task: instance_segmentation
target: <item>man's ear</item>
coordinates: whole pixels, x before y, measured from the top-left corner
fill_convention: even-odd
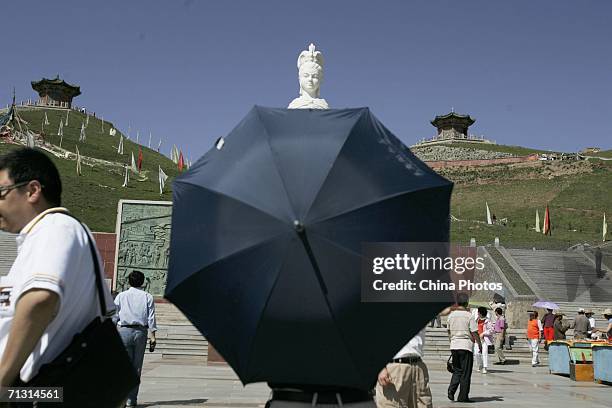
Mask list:
[[[42,186],[38,180],[31,180],[27,186],[28,202],[32,203],[33,204],[39,203],[44,197],[42,193]]]

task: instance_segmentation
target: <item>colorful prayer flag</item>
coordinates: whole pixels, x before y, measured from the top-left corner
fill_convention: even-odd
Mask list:
[[[135,160],[133,152],[131,152],[131,168],[133,172],[137,172],[138,171]]]
[[[182,151],[180,151],[179,155],[178,164],[178,169],[179,171],[183,171],[184,165],[184,160],[183,156]]]
[[[129,174],[128,167],[129,166],[125,165],[125,169],[124,182],[122,185],[122,187],[127,187],[129,180]]]
[[[165,186],[165,183],[168,178],[168,177],[165,173],[161,168],[161,166],[159,166],[159,179],[160,195],[164,194],[163,193],[163,190]]]
[[[138,171],[140,172],[140,171],[142,167],[143,157],[143,153],[141,148],[139,145],[139,150],[137,164]]]
[[[79,141],[81,142],[85,142],[86,138],[85,129],[85,125],[83,122],[81,128],[80,132]]]
[[[547,204],[545,212],[545,216],[543,230],[543,234],[546,235],[552,235],[551,229],[551,225],[549,209],[549,208]]]
[[[76,146],[77,161],[76,168],[77,175],[82,175],[81,168],[81,157],[78,148],[78,146]]]

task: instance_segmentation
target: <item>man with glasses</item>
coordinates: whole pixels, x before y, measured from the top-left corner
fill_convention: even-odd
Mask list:
[[[0,278],[0,289],[3,295],[0,304],[0,386],[5,387],[21,381],[27,382],[35,376],[42,365],[51,361],[67,347],[75,334],[82,331],[100,311],[93,274],[94,266],[89,244],[90,234],[78,221],[68,215],[65,208],[60,207],[62,187],[58,170],[50,159],[41,151],[28,148],[13,149],[0,157],[0,229],[16,234],[18,254],[7,276]],[[109,311],[115,309],[109,290],[105,290],[105,300]]]

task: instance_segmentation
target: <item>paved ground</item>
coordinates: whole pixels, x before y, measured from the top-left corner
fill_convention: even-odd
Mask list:
[[[612,386],[572,381],[568,378],[548,374],[547,367],[533,368],[526,362],[516,365],[496,366],[487,374],[473,373],[470,397],[475,400],[477,404],[464,404],[448,401],[445,396],[450,376],[440,361],[430,362],[430,384],[434,400],[434,406],[438,408],[449,407],[457,408],[462,406],[487,407],[527,407],[531,408],[546,407],[579,407],[608,408],[612,407]],[[139,407],[237,407],[241,408],[262,407],[268,399],[270,391],[266,384],[254,384],[243,387],[231,369],[226,366],[209,366],[176,360],[160,360],[148,355],[145,362],[139,400]]]

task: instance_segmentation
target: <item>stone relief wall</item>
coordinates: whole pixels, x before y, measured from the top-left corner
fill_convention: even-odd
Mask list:
[[[116,288],[118,292],[129,288],[127,277],[134,270],[139,270],[145,274],[145,289],[154,296],[163,296],[165,288],[170,246],[171,212],[172,208],[171,203],[165,204],[144,203],[122,203],[120,227],[118,233],[119,244],[117,258],[117,277]]]

